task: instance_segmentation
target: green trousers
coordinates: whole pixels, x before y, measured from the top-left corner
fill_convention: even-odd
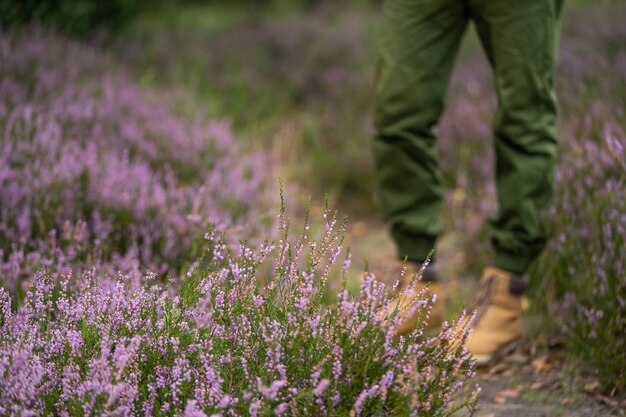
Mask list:
[[[562,0],[385,0],[381,33],[381,64],[376,90],[375,120],[376,134],[373,143],[377,184],[383,212],[391,226],[391,232],[397,244],[399,257],[419,261],[425,260],[443,229],[439,217],[443,195],[443,186],[438,164],[435,127],[443,110],[448,81],[461,40],[470,20],[474,23],[493,71],[498,101],[493,127],[496,159],[496,180],[499,208],[488,220],[487,228],[495,250],[495,266],[522,274],[545,245],[546,239],[539,215],[550,203],[553,193],[554,171],[557,149],[555,121],[556,115],[556,98],[553,86],[553,76],[558,40],[558,23]]]

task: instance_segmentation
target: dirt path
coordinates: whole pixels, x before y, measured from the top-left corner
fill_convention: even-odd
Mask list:
[[[557,342],[545,353],[531,353],[530,344],[523,342],[505,355],[506,359],[502,359],[486,369],[480,370],[475,380],[482,388],[478,412],[473,416],[482,417],[552,417],[556,416],[587,417],[599,417],[626,416],[626,399],[623,394],[614,397],[601,395],[598,384],[593,378],[578,376],[574,378],[573,373],[566,371],[569,364],[564,361],[565,355]],[[354,271],[362,271],[366,264],[373,273],[382,268],[394,257],[394,247],[383,224],[372,222],[356,221],[349,226],[346,243],[352,251]],[[444,236],[438,248],[440,259],[446,259],[446,272],[452,276],[460,270],[463,259],[452,236]],[[473,279],[466,277],[449,284],[459,298],[466,297],[472,290]],[[358,280],[357,275],[350,279]]]
[[[594,417],[623,416],[626,405],[624,398],[604,396],[599,392],[597,383],[591,378],[572,378],[572,374],[566,370],[567,364],[561,360],[563,354],[558,348],[552,350],[546,355],[531,357],[520,348],[511,353],[508,359],[499,362],[488,369],[479,371],[475,380],[482,388],[477,417],[551,417],[555,416]]]

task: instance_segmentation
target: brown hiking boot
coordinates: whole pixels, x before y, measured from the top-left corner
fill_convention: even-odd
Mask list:
[[[400,279],[400,283],[397,294],[394,297],[386,310],[378,313],[387,319],[393,317],[399,317],[400,321],[395,330],[395,337],[409,333],[422,317],[422,308],[414,308],[414,302],[419,295],[423,294],[422,298],[429,298],[433,293],[436,297],[426,323],[426,327],[431,328],[440,326],[444,319],[445,315],[445,309],[443,297],[443,287],[442,283],[438,281],[436,271],[431,267],[424,270],[420,276],[421,265],[411,262],[405,263],[398,263],[395,268],[395,280]]]
[[[466,346],[479,366],[486,365],[497,352],[521,338],[523,332],[522,307],[522,296],[527,285],[523,277],[496,267],[491,266],[484,269],[478,288],[468,303],[468,311],[476,310],[476,317],[472,326],[472,330],[466,342]]]

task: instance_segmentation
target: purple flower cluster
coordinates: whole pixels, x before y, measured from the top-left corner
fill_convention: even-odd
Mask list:
[[[253,229],[262,223],[259,218],[263,213],[268,164],[260,155],[242,155],[227,123],[207,120],[197,114],[179,115],[174,111],[175,99],[143,91],[113,70],[111,61],[102,53],[35,28],[18,32],[0,34],[0,265],[1,282],[12,289],[21,275],[28,275],[38,267],[52,264],[61,266],[84,260],[95,252],[117,269],[131,271],[141,264],[159,272],[175,269],[185,261],[194,242],[200,240],[208,224],[238,225]]]
[[[278,240],[253,249],[242,244],[237,249],[226,244],[223,236],[212,229],[206,236],[206,250],[196,269],[192,269],[174,290],[149,276],[136,286],[122,275],[99,277],[86,273],[77,280],[66,274],[40,272],[35,275],[22,303],[14,306],[6,289],[0,289],[0,415],[107,415],[192,416],[401,415],[422,416],[443,415],[471,403],[472,392],[465,397],[459,392],[473,374],[468,355],[459,341],[465,331],[460,319],[436,335],[425,337],[423,321],[411,334],[397,342],[393,341],[394,317],[384,318],[377,313],[388,304],[386,288],[371,275],[363,274],[360,292],[355,297],[342,289],[333,307],[320,302],[328,290],[327,281],[335,264],[339,264],[344,230],[330,214],[319,238],[310,235],[308,226],[296,240],[287,235],[288,223],[279,218]],[[424,294],[417,299],[426,317],[432,301]]]

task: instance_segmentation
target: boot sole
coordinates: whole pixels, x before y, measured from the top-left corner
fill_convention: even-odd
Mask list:
[[[480,368],[486,367],[493,361],[498,358],[503,359],[504,357],[504,353],[510,350],[516,346],[519,341],[515,340],[503,346],[496,351],[492,353],[480,354],[472,354],[472,358],[474,361],[476,366]]]
[[[473,354],[472,357],[476,366],[479,367],[486,367],[491,361],[495,355],[493,354]]]

